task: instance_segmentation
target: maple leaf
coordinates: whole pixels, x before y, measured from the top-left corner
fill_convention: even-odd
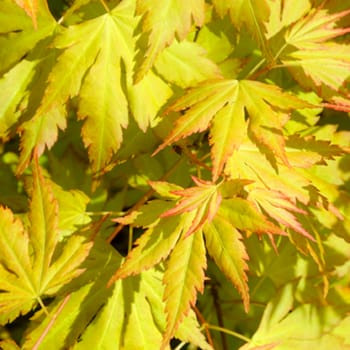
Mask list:
[[[23,60],[23,61],[19,63],[4,75],[0,81],[0,90],[4,92],[0,95],[0,138],[5,141],[9,138],[10,129],[18,120],[20,113],[17,109],[17,107],[21,101],[26,88],[34,74],[34,69],[37,63],[37,62]]]
[[[25,10],[25,11],[32,19],[34,27],[37,28],[37,18],[38,4],[38,0],[14,0],[16,4]]]
[[[19,167],[19,172],[23,171],[31,157],[34,146],[41,155],[46,147],[51,147],[57,139],[58,128],[63,130],[66,126],[66,110],[65,105],[69,98],[77,96],[81,90],[78,109],[79,117],[85,120],[82,131],[82,135],[95,171],[104,166],[120,146],[122,139],[122,128],[128,125],[128,115],[127,100],[120,82],[123,62],[129,72],[132,68],[133,50],[133,30],[138,20],[133,16],[134,6],[131,1],[124,1],[109,13],[76,25],[72,25],[56,38],[53,46],[60,49],[64,49],[48,78],[48,85],[41,100],[40,105],[32,119],[22,125],[21,155]],[[125,17],[130,20],[125,24]]]
[[[0,313],[0,319],[2,324],[12,320],[22,313],[26,313],[32,309],[37,302],[42,306],[41,296],[54,295],[58,289],[83,272],[78,267],[86,257],[91,247],[91,243],[84,243],[85,238],[80,236],[73,236],[64,243],[63,248],[59,247],[60,253],[56,256],[59,241],[58,228],[58,204],[49,185],[44,179],[39,168],[36,165],[33,169],[33,190],[30,204],[29,219],[30,224],[28,232],[21,221],[8,209],[0,207],[0,248],[1,252],[0,265],[1,294]]]
[[[163,338],[163,345],[160,349],[164,349],[184,318],[190,312],[190,307],[195,305],[197,297],[197,291],[203,292],[204,284],[204,271],[206,268],[206,252],[203,238],[203,234],[200,230],[187,237],[183,237],[175,247],[172,252],[165,271],[163,281],[165,285],[164,297],[166,304],[165,308],[167,316],[167,323]]]
[[[332,39],[350,32],[350,28],[336,28],[336,22],[350,13],[350,9],[339,13],[330,14],[325,10],[320,9],[311,11],[307,16],[300,19],[289,28],[284,35],[286,44],[280,52],[280,59],[284,65],[289,69],[293,77],[304,87],[313,89],[320,92],[323,97],[330,101],[336,102],[340,91],[344,84],[349,78],[350,61],[349,57],[350,53],[349,45],[328,41]]]
[[[167,46],[171,45],[176,35],[179,40],[184,39],[191,29],[193,18],[193,23],[198,26],[202,25],[204,21],[205,9],[205,4],[204,0],[192,0],[185,2],[181,0],[165,0],[161,2],[153,0],[137,0],[137,13],[143,16],[142,26],[145,33],[148,33],[148,46],[144,53],[142,51],[143,58],[140,66],[135,74],[135,82],[140,81],[145,74],[152,66],[159,53]]]
[[[240,0],[232,2],[228,2],[224,0],[213,0],[213,4],[217,12],[222,17],[228,13],[232,22],[238,30],[241,30],[243,25],[245,25],[249,31],[255,38],[267,57],[270,57],[270,52],[265,36],[265,22],[268,20],[270,12],[270,5],[268,0]]]
[[[209,223],[205,224],[204,231],[206,245],[208,252],[218,266],[229,280],[235,285],[242,296],[245,309],[248,313],[249,305],[249,294],[247,280],[246,270],[248,270],[248,266],[246,262],[249,258],[245,249],[245,247],[241,240],[242,236],[232,223],[218,213],[218,215]]]
[[[221,195],[217,190],[217,186],[210,182],[204,181],[193,176],[191,177],[197,186],[184,189],[185,190],[177,190],[172,193],[182,197],[180,201],[172,208],[161,214],[162,218],[177,215],[188,212],[192,212],[194,216],[192,223],[185,233],[185,236],[189,236],[194,232],[201,229],[206,222],[210,222],[214,217],[221,203]]]
[[[206,130],[212,121],[213,125],[210,129],[211,156],[213,161],[213,176],[214,180],[218,178],[224,165],[235,149],[239,148],[247,132],[254,141],[260,146],[268,149],[286,164],[289,163],[284,151],[285,142],[282,131],[281,111],[288,112],[293,109],[312,107],[309,103],[305,102],[290,94],[281,91],[278,87],[251,80],[239,80],[222,79],[210,81],[190,90],[187,94],[176,101],[168,110],[180,111],[185,110],[184,115],[177,120],[174,128],[155,153],[172,143],[193,133]],[[249,116],[249,122],[247,127],[245,121],[244,108]]]
[[[280,228],[271,222],[262,214],[258,210],[251,201],[242,198],[236,197],[234,198],[224,199],[218,211],[218,215],[223,219],[229,222],[234,228],[248,232],[263,233],[283,235],[287,234]]]
[[[297,207],[295,203],[286,195],[280,192],[272,190],[262,189],[257,188],[249,191],[249,199],[252,200],[258,204],[263,208],[265,213],[272,218],[278,223],[290,228],[297,232],[314,241],[315,239],[304,229],[302,225],[293,214],[293,212],[296,213],[307,215],[306,211],[302,209]]]
[[[188,88],[208,79],[212,79],[220,77],[219,67],[206,57],[206,52],[199,44],[185,40],[180,43],[175,40],[172,45],[164,49],[159,55],[154,66],[158,73],[168,81],[174,83],[183,88]]]

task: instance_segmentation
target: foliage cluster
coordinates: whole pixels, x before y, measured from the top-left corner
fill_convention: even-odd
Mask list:
[[[26,349],[204,349],[278,350],[299,349],[350,350],[350,121],[350,47],[349,40],[350,10],[342,0],[121,0],[86,0],[64,1],[28,0],[0,0],[0,348],[5,350]]]

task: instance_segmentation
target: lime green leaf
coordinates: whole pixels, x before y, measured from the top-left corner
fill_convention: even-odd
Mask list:
[[[66,126],[66,110],[65,105],[68,99],[77,96],[82,86],[79,107],[79,115],[81,119],[86,119],[83,127],[82,134],[85,145],[89,148],[89,156],[95,171],[107,164],[111,157],[118,149],[122,140],[122,127],[126,127],[128,123],[128,117],[127,102],[120,81],[122,65],[125,64],[127,70],[131,71],[133,54],[133,39],[132,34],[137,21],[133,16],[134,6],[127,0],[114,9],[112,13],[101,16],[70,27],[59,36],[54,43],[55,47],[64,50],[50,74],[48,80],[48,84],[40,105],[32,119],[23,125],[24,131],[21,144],[22,150],[19,170],[23,171],[31,156],[33,148],[36,147],[40,155],[46,147],[51,147],[57,139],[58,128],[63,130]],[[130,19],[129,24],[125,26],[125,16]],[[90,97],[96,95],[96,100]],[[100,79],[95,79],[97,74]]]
[[[246,262],[249,258],[245,249],[244,245],[241,241],[242,237],[239,231],[235,228],[233,224],[224,217],[219,214],[212,220],[212,222],[205,225],[204,230],[206,245],[208,252],[215,262],[225,275],[236,287],[242,296],[245,309],[247,312],[249,308],[249,292],[246,271],[248,267]]]
[[[189,311],[191,306],[195,305],[197,297],[197,291],[202,292],[204,287],[204,270],[206,267],[206,255],[202,232],[198,231],[190,236],[181,239],[174,249],[167,264],[167,268],[164,274],[164,280],[165,286],[164,297],[166,302],[167,324],[163,339],[163,347],[167,344],[182,321]]]
[[[24,9],[27,14],[32,18],[33,24],[36,29],[37,25],[37,18],[38,4],[38,0],[14,0],[17,5]]]
[[[224,0],[213,0],[214,7],[220,16],[222,17],[228,13],[233,24],[241,31],[244,24],[249,31],[255,38],[262,49],[269,57],[268,47],[266,45],[264,22],[268,21],[270,10],[270,3],[266,0],[240,0],[232,2],[228,2]]]
[[[186,110],[183,116],[178,119],[174,128],[157,151],[161,150],[166,146],[193,133],[202,131],[208,128],[211,120],[215,117],[211,132],[211,141],[212,145],[211,154],[214,163],[213,174],[216,179],[227,159],[243,140],[245,128],[243,114],[244,107],[249,115],[248,134],[259,146],[266,148],[286,164],[288,163],[284,148],[284,139],[282,131],[282,115],[280,111],[288,112],[293,109],[311,107],[311,105],[290,94],[282,92],[278,87],[255,81],[246,80],[238,81],[225,79],[207,82],[191,90],[172,105],[170,109],[176,111]],[[219,126],[217,121],[227,123],[226,129]],[[230,138],[236,136],[238,138],[234,141]],[[232,130],[234,126],[238,130]]]
[[[81,226],[85,225],[91,221],[91,220],[86,211],[86,207],[90,199],[82,192],[77,190],[65,191],[59,186],[52,182],[51,185],[55,198],[57,198],[59,209],[58,213],[59,217],[58,229],[62,236],[68,235],[77,230]]]
[[[315,164],[326,164],[325,160],[329,159],[330,160],[334,159],[334,157],[343,155],[345,152],[341,147],[335,144],[331,144],[331,141],[318,140],[313,136],[307,136],[302,138],[297,135],[292,135],[286,142],[286,148],[288,160],[292,166],[297,167],[308,168]]]
[[[286,166],[282,164],[278,164],[278,169],[274,169],[257,147],[247,140],[245,140],[238,151],[233,154],[228,160],[225,172],[233,179],[247,179],[255,182],[257,187],[262,188],[268,187],[268,188],[276,190],[282,193],[287,193],[290,198],[294,200],[297,199],[306,205],[310,199],[310,195],[307,188],[310,184],[309,180],[298,172],[294,168]]]
[[[0,74],[4,73],[7,69],[11,68],[27,54],[30,50],[34,48],[39,41],[51,35],[56,25],[55,21],[51,15],[48,9],[44,4],[45,1],[38,1],[39,9],[37,20],[38,24],[38,28],[34,30],[32,21],[26,13],[11,0],[6,1],[2,0],[0,4],[0,33],[2,34],[0,37]]]
[[[140,81],[145,74],[153,65],[155,60],[161,51],[172,43],[176,34],[179,40],[184,39],[191,29],[192,23],[192,18],[195,25],[200,26],[203,24],[204,20],[205,5],[203,0],[191,0],[185,3],[181,0],[167,0],[160,2],[152,0],[137,0],[137,13],[143,15],[143,31],[149,35],[148,40],[148,46],[143,56],[143,60],[136,73],[136,81]]]
[[[293,213],[307,214],[307,212],[297,207],[296,205],[288,196],[277,191],[264,189],[253,189],[249,194],[249,199],[254,201],[259,204],[266,214],[272,218],[278,223],[290,228],[299,233],[312,240],[314,239],[303,227]]]
[[[20,350],[20,348],[14,341],[10,339],[5,339],[7,340],[0,341],[0,348],[3,350]]]
[[[320,10],[313,9],[307,16],[302,18],[292,26],[290,28],[285,35],[286,42],[290,45],[294,46],[300,49],[306,49],[311,46],[312,49],[314,43],[320,43],[344,34],[350,31],[349,29],[337,28],[336,23],[338,20],[350,13],[350,10],[344,11],[339,13],[329,14],[327,10],[319,9]]]
[[[333,334],[333,329],[338,325],[341,320],[341,315],[337,309],[330,306],[322,306],[310,304],[304,304],[293,309],[293,288],[288,283],[269,303],[264,313],[261,323],[250,344],[243,346],[240,350],[255,350],[257,345],[261,346],[265,344],[278,343],[277,348],[282,350],[295,349],[306,350],[312,348],[327,350],[330,346],[336,350],[349,349],[350,345],[345,345],[345,339],[341,336]],[[307,330],[305,328],[305,319],[309,320]]]
[[[9,135],[9,130],[17,121],[20,115],[20,111],[18,110],[18,106],[22,100],[25,94],[25,91],[34,74],[34,69],[37,62],[31,61],[23,60],[4,75],[0,81],[0,89],[2,93],[0,97],[0,138],[3,140],[7,140]]]
[[[145,232],[141,236],[136,242],[136,247],[129,253],[127,258],[123,265],[118,269],[112,280],[124,278],[130,275],[135,275],[152,267],[168,256],[175,245],[184,227],[189,226],[185,224],[186,217],[175,216],[177,217],[162,218],[155,227],[151,227]]]
[[[25,335],[25,341],[21,348],[25,350],[40,349],[54,350],[63,349],[74,344],[88,326],[91,321],[98,313],[103,305],[106,303],[112,292],[112,288],[105,288],[106,284],[116,266],[120,265],[122,259],[111,246],[102,240],[96,239],[89,255],[84,264],[86,271],[77,279],[76,290],[62,298],[57,298],[47,306],[48,315],[41,310],[32,318],[28,329]],[[79,309],[75,305],[80,305]],[[103,269],[99,268],[103,265]]]
[[[201,46],[196,43],[187,41],[186,40],[181,42],[174,41],[171,46],[163,50],[160,54],[155,63],[155,67],[158,73],[163,76],[166,80],[171,82],[183,88],[194,86],[200,82],[205,81],[203,80],[218,78],[220,75],[219,68],[205,56],[205,51]]]
[[[205,222],[209,222],[214,218],[219,206],[221,202],[221,194],[217,191],[217,187],[215,184],[192,177],[193,180],[197,186],[188,188],[181,190],[173,191],[174,194],[181,196],[181,198],[177,204],[172,208],[161,214],[161,217],[167,217],[177,215],[188,212],[191,212],[195,215],[191,225],[185,233],[185,237],[202,228]]]
[[[233,154],[233,152],[239,148],[245,137],[247,132],[247,128],[245,120],[244,106],[241,101],[236,99],[234,103],[229,103],[218,112],[214,118],[213,121],[210,132],[210,144],[212,145],[213,165],[213,180],[215,180],[219,177],[227,159]]]
[[[218,211],[218,215],[226,220],[232,224],[232,226],[240,230],[259,233],[265,233],[278,234],[285,235],[285,233],[278,227],[264,217],[250,201],[236,197],[238,198],[224,199]]]
[[[129,87],[128,93],[129,105],[132,112],[133,116],[141,130],[145,132],[148,127],[154,127],[159,122],[158,113],[167,100],[170,98],[173,92],[165,82],[151,71],[149,71],[143,78],[141,81],[136,84]]]
[[[285,27],[287,27],[295,22],[301,18],[308,13],[311,7],[310,0],[300,1],[296,2],[292,0],[279,0],[270,2],[269,6],[270,8],[270,14],[269,19],[267,23],[265,23],[266,31],[266,36],[268,39],[272,37]]]
[[[32,198],[30,204],[29,220],[30,222],[29,233],[25,230],[20,220],[14,218],[10,210],[1,208],[0,212],[1,230],[0,238],[1,242],[0,278],[2,283],[0,311],[0,322],[4,323],[15,318],[21,313],[26,313],[38,302],[42,305],[41,296],[52,294],[82,272],[78,267],[88,254],[91,244],[84,242],[84,238],[76,235],[63,244],[63,250],[60,246],[60,253],[56,255],[59,236],[58,231],[58,204],[49,185],[44,179],[39,168],[33,167],[33,185]]]
[[[350,62],[349,57],[350,48],[346,45],[328,41],[331,39],[349,32],[349,28],[336,28],[336,22],[349,13],[349,10],[332,14],[328,14],[327,10],[318,9],[310,12],[306,17],[302,18],[289,28],[285,35],[286,44],[294,49],[284,51],[280,58],[283,64],[287,66],[293,76],[302,86],[313,89],[321,94],[325,98],[336,103],[337,96],[344,83],[349,77]],[[331,89],[334,93],[329,96],[327,89]]]

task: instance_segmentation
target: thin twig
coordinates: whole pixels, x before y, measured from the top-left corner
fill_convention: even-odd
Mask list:
[[[198,318],[205,330],[206,336],[209,344],[214,348],[214,343],[211,335],[209,330],[208,323],[202,314],[196,306],[193,306],[193,310],[194,310]]]
[[[68,294],[64,299],[56,312],[52,317],[50,321],[37,341],[32,349],[33,350],[37,350],[44,339],[55,322],[57,318],[62,311],[64,307],[70,298],[72,294]]]

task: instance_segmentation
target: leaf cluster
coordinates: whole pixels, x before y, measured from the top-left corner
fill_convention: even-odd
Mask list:
[[[280,0],[189,0],[81,0],[56,2],[43,0],[0,0],[0,267],[0,349],[179,349],[183,348],[260,350],[267,349],[350,349],[349,327],[350,189],[350,46],[349,42],[350,10],[342,1]]]

